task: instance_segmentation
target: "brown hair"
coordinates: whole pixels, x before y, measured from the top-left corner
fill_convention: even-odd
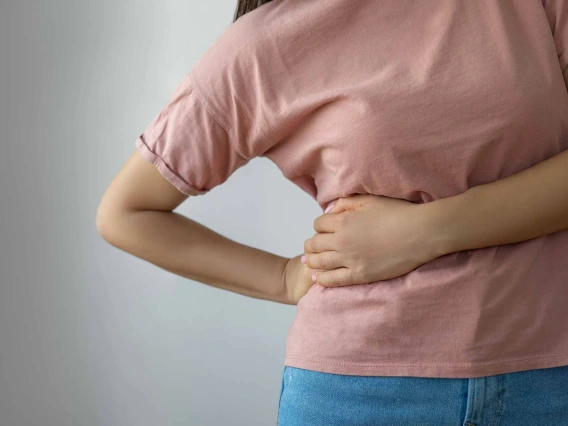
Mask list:
[[[262,5],[273,0],[239,0],[235,13],[233,21],[234,22],[239,18],[245,14],[252,11]]]

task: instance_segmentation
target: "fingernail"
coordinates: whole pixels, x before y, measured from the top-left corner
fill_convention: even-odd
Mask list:
[[[306,255],[302,256],[301,261],[302,263],[306,263],[306,256],[304,256]]]
[[[326,208],[324,213],[328,213],[333,207],[333,206],[335,203],[335,201],[333,202],[329,205],[326,207],[328,208]]]
[[[317,279],[315,274],[313,274],[312,277],[312,281],[314,281],[315,283],[316,279]]]

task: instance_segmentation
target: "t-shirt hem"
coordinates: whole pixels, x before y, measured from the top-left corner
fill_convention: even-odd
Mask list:
[[[568,365],[568,353],[512,359],[485,363],[422,363],[416,364],[394,363],[356,363],[317,358],[309,358],[292,355],[285,355],[284,365],[287,366],[328,373],[346,375],[379,376],[403,376],[449,378],[472,378],[517,372],[534,369],[552,368]]]
[[[209,191],[203,190],[199,190],[190,186],[167,165],[164,159],[150,149],[143,140],[141,136],[136,139],[135,146],[145,160],[149,162],[155,166],[164,178],[165,178],[180,191],[184,194],[190,196],[195,196],[207,193]]]

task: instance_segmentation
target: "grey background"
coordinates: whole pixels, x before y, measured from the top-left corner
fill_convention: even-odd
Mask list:
[[[266,425],[275,424],[287,331],[294,317],[296,307],[250,298],[179,277],[109,245],[96,232],[95,213],[104,190],[134,149],[135,138],[166,103],[179,80],[231,22],[237,1],[151,0],[0,0],[0,422],[1,426],[130,425]],[[177,211],[239,242],[289,257],[302,253],[304,240],[313,235],[312,221],[322,213],[313,199],[289,182],[269,159],[257,158],[233,174],[227,182],[203,196],[189,198]]]

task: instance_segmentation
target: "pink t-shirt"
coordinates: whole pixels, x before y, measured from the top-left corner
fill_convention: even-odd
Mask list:
[[[568,94],[561,71],[568,65],[568,0],[385,1],[367,0],[273,0],[229,25],[181,81],[171,99],[136,141],[136,147],[173,185],[188,195],[202,195],[225,181],[237,169],[258,155],[273,160],[285,177],[312,196],[323,210],[334,199],[358,193],[382,195],[422,203],[457,195],[472,187],[508,177],[568,149]],[[568,365],[568,229],[528,241],[446,254],[402,276],[370,284],[330,288],[314,285],[300,301],[286,341],[285,365],[337,374],[465,378]]]

